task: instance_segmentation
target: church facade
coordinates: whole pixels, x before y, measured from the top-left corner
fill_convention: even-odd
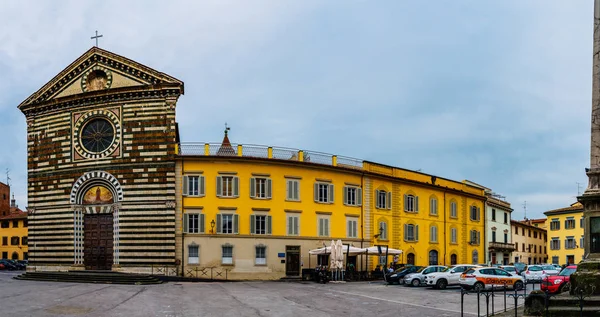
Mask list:
[[[28,154],[29,254],[30,268],[36,270],[109,270],[131,272],[150,272],[154,266],[175,266],[175,152],[176,136],[175,107],[184,87],[181,81],[116,54],[94,47],[85,53],[18,106],[26,117]]]

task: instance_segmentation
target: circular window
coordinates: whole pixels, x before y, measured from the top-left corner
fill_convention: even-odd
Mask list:
[[[106,83],[107,85],[108,79],[107,75],[104,71],[100,70],[95,70],[90,73],[87,78],[86,85],[87,86],[89,91],[101,90],[106,88]]]
[[[89,121],[83,128],[81,134],[81,145],[88,151],[94,153],[99,153],[104,151],[110,147],[115,138],[115,131],[113,125],[105,119],[97,118]]]

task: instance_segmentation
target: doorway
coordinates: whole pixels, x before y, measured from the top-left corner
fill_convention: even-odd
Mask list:
[[[567,265],[575,264],[574,263],[574,255],[567,255]]]
[[[457,263],[457,256],[456,254],[452,254],[450,258],[451,265],[456,265]]]
[[[286,276],[300,276],[300,246],[286,246]]]
[[[113,263],[113,214],[86,214],[84,217],[84,263],[86,270],[111,270]]]
[[[414,253],[409,253],[407,256],[407,264],[409,264],[414,265],[415,263],[415,257]]]

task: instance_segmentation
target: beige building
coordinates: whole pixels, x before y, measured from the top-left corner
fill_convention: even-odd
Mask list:
[[[511,220],[512,232],[512,240],[515,245],[515,250],[513,253],[513,258],[514,262],[522,262],[528,264],[533,264],[546,263],[548,258],[547,253],[547,234],[545,229],[535,226],[532,220],[519,221]]]

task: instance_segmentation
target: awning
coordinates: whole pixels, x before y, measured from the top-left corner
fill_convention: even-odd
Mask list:
[[[386,253],[386,247],[382,246],[381,249],[381,254],[379,253],[379,249],[377,246],[373,246],[365,249],[368,253],[368,254],[375,255],[385,255]],[[387,254],[390,255],[398,255],[403,253],[403,251],[401,250],[391,248],[387,248]]]
[[[357,247],[350,246],[348,251],[348,246],[343,246],[342,250],[343,252],[342,253],[346,254],[346,253],[354,255],[355,254],[361,254],[366,253],[366,249],[357,248]],[[331,248],[332,247],[329,246],[325,247],[312,250],[309,251],[309,254],[313,255],[317,255],[330,254],[331,252]]]

